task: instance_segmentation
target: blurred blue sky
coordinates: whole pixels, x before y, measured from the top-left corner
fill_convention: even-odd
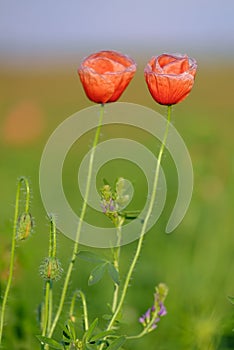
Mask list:
[[[94,51],[105,49],[125,50],[125,52],[131,54],[137,52],[143,53],[146,49],[149,54],[165,52],[184,52],[196,56],[203,54],[217,56],[233,55],[234,49],[234,0],[198,0],[194,1],[184,0],[169,0],[165,1],[149,0],[120,0],[116,1],[98,0],[78,0],[60,1],[0,0],[0,61],[17,62],[31,57],[47,59],[59,54],[64,60],[74,53],[81,54],[88,54]]]

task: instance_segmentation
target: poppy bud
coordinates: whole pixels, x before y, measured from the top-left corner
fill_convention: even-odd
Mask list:
[[[45,258],[40,267],[40,273],[43,279],[48,280],[56,280],[56,281],[60,279],[63,272],[60,261],[55,257],[49,257]]]
[[[19,240],[24,240],[28,238],[32,230],[33,224],[33,222],[32,217],[30,213],[24,213],[19,216],[17,226],[16,239]]]

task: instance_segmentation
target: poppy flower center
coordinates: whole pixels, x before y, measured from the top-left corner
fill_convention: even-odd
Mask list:
[[[112,61],[112,60],[101,57],[100,58],[96,58],[87,62],[86,65],[87,66],[90,68],[92,68],[96,73],[100,74],[111,73],[121,71],[122,71],[126,68],[123,65],[117,62]]]
[[[181,74],[189,70],[189,61],[188,57],[176,58],[175,58],[172,56],[163,56],[158,59],[158,62],[164,74]]]

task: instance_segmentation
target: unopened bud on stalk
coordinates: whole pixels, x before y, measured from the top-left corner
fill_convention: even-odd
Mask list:
[[[48,280],[54,280],[56,281],[60,279],[63,272],[60,261],[55,257],[49,257],[45,258],[40,267],[40,273],[43,279]]]
[[[18,219],[16,235],[16,239],[20,241],[20,240],[24,240],[28,238],[32,231],[33,224],[33,220],[31,215],[32,214],[24,212],[26,213],[21,214]]]

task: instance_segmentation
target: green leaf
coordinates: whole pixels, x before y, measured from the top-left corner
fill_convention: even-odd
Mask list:
[[[77,256],[83,260],[91,262],[106,262],[106,259],[105,259],[101,257],[97,254],[89,251],[79,251],[77,255]]]
[[[104,185],[109,185],[110,187],[110,184],[104,177],[103,180]]]
[[[228,300],[233,304],[234,304],[234,297],[232,296],[228,296]]]
[[[120,211],[119,214],[124,217],[125,217],[125,219],[129,220],[133,220],[137,218],[140,213],[140,210],[136,210],[134,211]]]
[[[53,339],[45,337],[45,336],[38,335],[36,336],[40,342],[50,346],[52,349],[63,350],[64,350],[64,348],[63,344],[62,344],[58,342]]]
[[[75,341],[76,339],[76,333],[75,329],[74,324],[71,320],[68,320],[65,325],[63,329],[63,333],[64,339],[65,337],[67,342],[67,339],[71,341]]]
[[[122,336],[118,338],[113,341],[110,345],[109,347],[108,345],[108,350],[116,350],[120,348],[121,348],[121,346],[125,343],[126,339],[125,336]]]
[[[103,331],[93,336],[92,337],[90,341],[96,341],[105,337],[109,335],[111,335],[115,334],[115,331],[113,330],[105,330],[107,331]]]
[[[98,318],[96,318],[92,323],[89,328],[84,335],[84,339],[86,339],[86,342],[89,342],[92,336],[94,331],[97,326],[98,322]]]
[[[101,264],[97,266],[92,270],[88,280],[88,285],[90,286],[95,284],[99,282],[103,276],[107,266],[106,262],[103,264]]]
[[[119,273],[112,263],[109,263],[108,266],[108,271],[110,276],[114,282],[115,283],[119,285]]]

